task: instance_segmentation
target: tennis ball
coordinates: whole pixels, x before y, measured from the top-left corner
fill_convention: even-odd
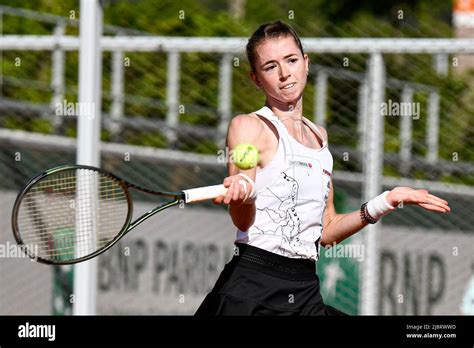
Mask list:
[[[259,151],[254,145],[250,144],[238,144],[232,151],[231,157],[234,164],[239,168],[244,170],[254,168],[258,163],[260,159]]]

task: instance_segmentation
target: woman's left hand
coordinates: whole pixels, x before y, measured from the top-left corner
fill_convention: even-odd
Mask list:
[[[417,205],[427,210],[430,210],[442,212],[447,212],[451,211],[447,201],[429,193],[429,191],[424,189],[415,189],[408,187],[396,187],[387,194],[386,198],[389,204],[390,204],[394,207],[398,206],[400,203],[405,204],[412,204]]]

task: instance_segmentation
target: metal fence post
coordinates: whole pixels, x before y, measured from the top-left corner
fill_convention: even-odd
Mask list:
[[[316,123],[324,127],[325,127],[326,123],[326,110],[327,90],[327,86],[328,74],[323,70],[319,70],[316,75],[316,79],[315,83],[316,83],[315,89],[316,93],[314,100],[315,105],[314,109],[316,114],[315,117]]]
[[[221,59],[219,71],[219,84],[218,107],[218,112],[219,120],[217,136],[216,143],[218,143],[221,148],[224,145],[227,128],[231,118],[232,100],[232,54],[224,54]]]
[[[100,0],[81,0],[80,7],[81,11],[80,26],[79,85],[79,104],[89,106],[93,111],[93,115],[78,114],[77,158],[76,163],[84,165],[100,166],[100,143],[101,107],[102,57],[100,39],[102,35],[103,12]],[[73,311],[74,315],[96,315],[98,263],[97,257],[74,266],[74,298]]]
[[[434,68],[437,73],[442,76],[447,76],[449,69],[448,54],[443,53],[433,54],[434,64]]]
[[[439,138],[439,121],[440,99],[438,91],[431,91],[429,95],[428,102],[428,113],[426,142],[427,148],[426,159],[429,164],[433,164],[437,162],[438,158]]]
[[[383,164],[384,126],[384,120],[381,113],[381,106],[385,96],[385,69],[382,53],[375,52],[370,55],[368,71],[368,90],[369,92],[368,117],[367,123],[371,125],[366,129],[367,137],[367,144],[366,151],[363,155],[367,162],[364,172],[364,181],[363,194],[366,201],[374,197],[380,193],[382,185],[381,184]],[[379,256],[377,231],[380,227],[379,223],[370,225],[365,228],[364,234],[365,246],[367,251],[365,263],[362,272],[362,286],[361,313],[365,315],[373,315],[377,314],[377,305],[376,301],[379,291],[377,277],[379,266],[378,260]]]
[[[366,135],[368,112],[368,90],[367,75],[359,85],[358,94],[358,108],[357,112],[358,120],[358,149],[361,154],[365,153],[366,139]]]
[[[0,101],[3,97],[3,51],[4,50],[0,49]],[[0,7],[0,35],[3,35],[3,11]]]
[[[53,93],[50,106],[53,111],[63,104],[65,89],[65,54],[64,50],[60,47],[56,47],[52,52],[52,68],[51,85]],[[66,23],[63,21],[58,21],[58,22],[54,29],[54,35],[57,39],[65,34]],[[63,115],[61,114],[53,113],[53,122],[54,128],[57,134],[63,122]]]
[[[440,96],[437,90],[430,92],[428,100],[428,112],[427,131],[426,142],[427,148],[426,159],[429,164],[433,164],[437,162],[438,158],[439,138],[439,123],[440,101]],[[448,54],[442,53],[433,54],[434,68],[437,74],[444,77],[448,75],[449,69]]]
[[[402,174],[407,175],[410,169],[411,165],[412,138],[412,115],[401,115],[400,124],[400,152],[399,152],[401,161],[400,166],[400,170]],[[402,90],[401,97],[401,103],[409,103],[410,106],[413,101],[413,97],[414,91],[412,87],[405,85]]]
[[[177,132],[176,132],[179,121],[178,109],[180,84],[179,78],[180,60],[180,56],[179,52],[170,51],[167,56],[167,109],[168,107],[166,122],[167,128],[165,132],[167,138],[169,142],[173,144],[177,141]]]
[[[124,55],[123,51],[113,51],[112,55],[111,74],[111,96],[112,100],[110,112],[111,121],[110,124],[110,130],[113,138],[116,138],[120,132],[122,127],[120,121],[123,117],[124,101],[124,64],[123,66]]]

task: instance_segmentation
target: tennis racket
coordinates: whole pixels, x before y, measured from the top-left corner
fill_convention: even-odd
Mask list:
[[[78,263],[92,258],[106,251],[127,233],[158,212],[181,203],[191,203],[209,200],[226,193],[227,189],[222,185],[217,185],[191,189],[178,192],[161,192],[149,190],[130,183],[109,172],[96,167],[77,165],[67,165],[50,169],[32,178],[18,195],[13,208],[12,219],[12,228],[16,241],[27,255],[38,262],[57,265]],[[130,191],[132,189],[154,195],[170,198],[169,200],[132,221],[133,209],[133,198]]]

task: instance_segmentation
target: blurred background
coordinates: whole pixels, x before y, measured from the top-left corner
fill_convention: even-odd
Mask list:
[[[474,28],[474,1],[359,1],[209,0],[191,1],[104,0],[103,5],[103,36],[121,40],[102,48],[101,131],[101,166],[139,185],[153,189],[176,190],[221,182],[227,171],[221,159],[227,126],[232,116],[257,110],[264,104],[264,94],[256,90],[248,76],[249,66],[241,46],[260,24],[280,19],[296,28],[312,61],[304,102],[305,116],[328,129],[329,147],[333,155],[336,210],[341,213],[357,210],[365,197],[367,180],[374,181],[384,190],[397,186],[425,188],[450,202],[452,214],[429,213],[418,207],[403,207],[385,218],[376,231],[376,254],[369,262],[367,230],[345,241],[343,245],[359,247],[363,254],[348,256],[323,252],[317,266],[324,301],[350,314],[410,315],[415,314],[474,314]],[[29,178],[56,165],[75,163],[76,150],[79,54],[71,40],[79,35],[80,1],[1,0],[0,13],[1,52],[0,79],[0,243],[4,251],[0,264],[0,314],[71,314],[73,267],[49,267],[6,253],[14,242],[9,221],[15,196]],[[235,230],[224,207],[204,204],[170,211],[147,222],[99,258],[97,314],[193,314],[232,254]],[[380,131],[381,172],[371,176],[366,161],[370,154],[373,105],[384,115]],[[138,196],[137,214],[156,204],[144,196]],[[10,43],[14,35],[28,35],[30,44]],[[469,39],[464,46],[448,40]],[[43,43],[42,38],[55,39],[54,44]]]

